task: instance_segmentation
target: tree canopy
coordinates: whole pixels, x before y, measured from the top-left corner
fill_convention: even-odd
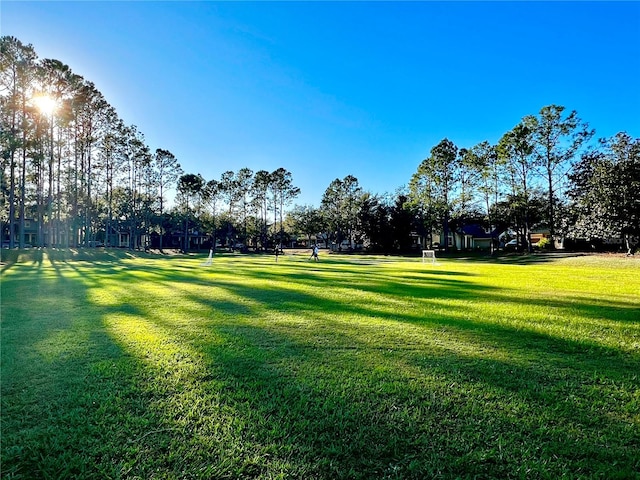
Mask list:
[[[569,196],[572,200],[573,213],[575,217],[570,232],[575,236],[591,238],[624,237],[630,250],[630,236],[640,237],[640,139],[632,139],[627,133],[620,133],[612,138],[600,140],[600,149],[584,153],[569,177],[570,183]]]
[[[486,141],[470,146],[459,146],[446,137],[430,149],[429,156],[419,162],[406,187],[394,193],[365,191],[354,174],[334,179],[327,187],[317,207],[292,204],[301,193],[293,178],[293,173],[282,167],[269,171],[237,166],[222,173],[219,179],[207,179],[197,172],[184,172],[177,157],[165,146],[149,146],[142,131],[136,125],[127,125],[92,82],[73,72],[70,67],[57,59],[39,59],[34,48],[13,37],[0,36],[0,216],[3,242],[11,246],[89,246],[95,244],[144,248],[157,241],[160,247],[179,236],[181,248],[223,245],[251,244],[257,248],[267,248],[303,237],[321,236],[340,244],[357,245],[366,238],[370,248],[388,251],[406,251],[420,235],[429,246],[438,233],[448,248],[450,234],[462,234],[463,228],[476,223],[492,234],[492,247],[500,228],[531,250],[531,231],[537,228],[547,228],[552,239],[563,234],[581,237],[624,237],[629,245],[640,235],[639,140],[623,132],[590,146],[594,131],[574,111],[555,104],[542,107],[536,115],[526,115],[494,145]]]

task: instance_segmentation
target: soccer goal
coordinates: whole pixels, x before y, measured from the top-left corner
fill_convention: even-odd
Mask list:
[[[209,255],[206,261],[201,264],[201,266],[208,266],[212,265],[212,261],[213,249],[210,249]]]
[[[430,261],[430,263],[436,263],[436,259],[435,252],[434,250],[422,250],[422,262],[424,263],[428,261]]]

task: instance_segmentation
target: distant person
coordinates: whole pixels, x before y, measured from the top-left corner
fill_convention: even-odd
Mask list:
[[[309,260],[313,259],[315,262],[319,261],[318,255],[319,253],[319,248],[317,244],[315,244],[312,249],[312,253],[310,258],[309,259]]]

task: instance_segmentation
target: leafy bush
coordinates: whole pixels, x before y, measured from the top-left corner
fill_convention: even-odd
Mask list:
[[[551,243],[549,239],[545,237],[544,237],[540,239],[537,244],[537,247],[542,250],[549,249],[550,247],[550,243]]]

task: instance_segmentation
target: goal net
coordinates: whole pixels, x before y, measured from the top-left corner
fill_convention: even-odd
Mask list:
[[[425,262],[436,263],[436,259],[435,252],[434,250],[422,250],[422,262],[425,263]]]

